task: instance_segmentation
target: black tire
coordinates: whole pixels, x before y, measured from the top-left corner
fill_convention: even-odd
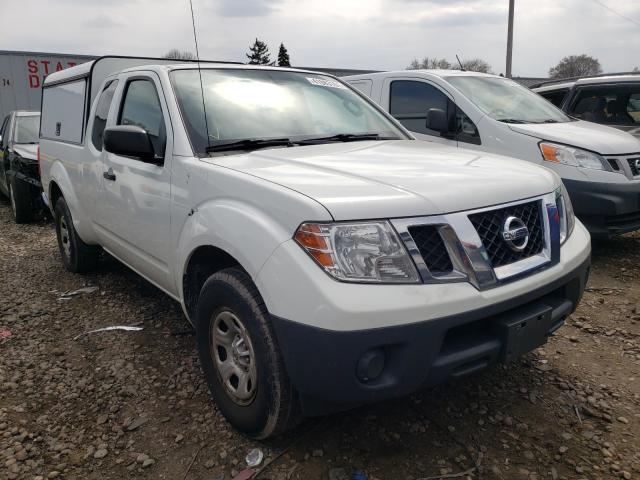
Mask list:
[[[18,179],[12,175],[8,183],[10,204],[14,219],[17,224],[22,224],[27,223],[33,220],[35,208],[32,196],[32,188],[30,184]]]
[[[269,320],[269,314],[259,293],[249,276],[239,268],[229,268],[216,273],[208,278],[201,290],[197,306],[196,323],[198,350],[203,370],[211,393],[220,411],[234,428],[255,439],[263,439],[277,435],[296,425],[300,419],[298,399],[287,375],[277,341]],[[249,338],[249,345],[253,352],[250,362],[256,369],[255,376],[257,380],[254,385],[255,392],[250,400],[246,400],[247,404],[239,404],[222,379],[221,369],[217,363],[220,358],[220,347],[212,348],[212,334],[222,316],[230,313],[235,316],[240,322]]]
[[[94,269],[98,262],[100,251],[99,247],[88,245],[81,240],[74,228],[71,214],[64,198],[60,197],[55,204],[54,215],[55,226],[60,254],[64,265],[67,270],[74,273],[82,273]]]

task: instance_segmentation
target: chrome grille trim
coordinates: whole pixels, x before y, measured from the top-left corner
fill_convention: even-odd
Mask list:
[[[559,248],[559,241],[551,238],[551,226],[550,211],[556,212],[555,193],[550,193],[545,195],[479,209],[448,214],[422,217],[394,219],[390,221],[404,243],[418,270],[423,283],[469,282],[479,290],[485,290],[500,284],[552,265],[559,260],[559,252],[552,251]],[[469,219],[469,215],[490,211],[532,202],[540,200],[544,243],[544,247],[540,253],[504,266],[493,268],[489,256],[475,227]],[[433,275],[429,270],[414,240],[409,232],[409,228],[422,225],[432,225],[437,227],[451,259],[453,270],[445,275]]]

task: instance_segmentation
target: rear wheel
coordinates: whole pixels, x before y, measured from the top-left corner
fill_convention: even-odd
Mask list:
[[[18,179],[13,175],[8,182],[9,197],[11,208],[15,222],[19,224],[30,222],[33,218],[34,214],[34,208],[32,196],[32,186],[23,181]]]
[[[55,204],[54,217],[56,232],[61,258],[66,269],[75,273],[80,273],[92,270],[96,265],[98,261],[100,251],[99,247],[89,245],[83,242],[77,234],[73,225],[72,216],[64,198],[60,197]]]
[[[198,301],[196,324],[198,347],[201,363],[209,388],[221,412],[234,427],[252,438],[261,439],[276,435],[295,425],[299,419],[297,397],[288,377],[264,302],[249,276],[238,268],[229,268],[212,275],[203,286]]]

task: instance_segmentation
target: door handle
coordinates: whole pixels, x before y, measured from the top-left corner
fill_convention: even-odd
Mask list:
[[[113,172],[112,168],[109,168],[109,170],[103,173],[103,178],[107,180],[114,181],[116,180],[116,176]]]

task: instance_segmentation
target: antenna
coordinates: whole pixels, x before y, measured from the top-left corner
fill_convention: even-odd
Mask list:
[[[456,53],[456,58],[460,66],[461,71],[466,71],[466,69],[464,67],[457,54]]]
[[[193,32],[196,54],[201,93],[203,110],[204,119],[206,132],[207,147],[211,147],[209,134],[208,125],[205,102],[203,85],[200,60],[199,53],[196,30],[194,13],[192,0],[189,0],[192,22]]]

